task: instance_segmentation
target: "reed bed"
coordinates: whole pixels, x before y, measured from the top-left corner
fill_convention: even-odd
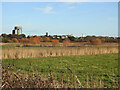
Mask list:
[[[0,43],[0,46],[39,46],[43,47],[41,46],[46,47],[59,46],[61,47],[65,45],[63,43],[59,43],[55,45],[54,45],[50,42],[40,42],[39,44],[35,44],[25,43]],[[72,43],[68,43],[67,45],[64,46],[72,46],[76,47],[83,46],[91,46],[90,43],[86,42],[76,42]],[[118,43],[102,43],[101,46],[109,46],[107,45],[114,46],[118,46]]]
[[[27,58],[43,57],[61,56],[65,56],[78,55],[92,55],[101,54],[105,54],[118,53],[118,47],[116,46],[102,46],[92,45],[94,46],[89,46],[73,47],[22,47],[10,48],[6,48],[2,49],[2,54],[1,54],[2,59],[12,59]]]

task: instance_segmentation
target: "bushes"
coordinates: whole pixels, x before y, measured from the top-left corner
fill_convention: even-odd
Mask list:
[[[40,37],[39,40],[41,42],[44,40]]]
[[[94,45],[101,45],[102,42],[101,39],[97,38],[95,39],[93,39],[91,43]]]
[[[62,35],[58,37],[60,38],[56,37],[59,35],[55,35],[51,36],[51,34],[48,38],[46,35],[36,36],[38,35],[30,36],[25,37],[27,36],[24,34],[16,35],[18,34],[10,34],[2,33],[4,34],[0,34],[2,35],[0,36],[2,40],[2,42],[7,43],[12,42],[11,39],[13,38],[17,38],[19,40],[22,38],[28,38],[27,39],[32,37],[33,38],[39,38],[40,41],[45,42],[50,42],[51,40],[49,39],[58,39],[61,43],[65,37],[66,38],[73,42],[93,42],[91,41],[97,38],[102,39],[100,40],[104,43],[117,43],[118,41],[118,37],[114,37],[104,36],[106,37],[102,36],[96,36],[92,35],[94,36],[90,36],[82,37],[84,36],[80,37],[76,37],[69,35]]]
[[[28,39],[28,43],[35,44],[39,44],[40,42],[39,38],[37,38],[33,37],[35,38],[30,38]]]
[[[20,43],[28,43],[28,39],[26,38],[21,38],[20,41]]]
[[[43,39],[39,37],[32,37],[28,38],[21,38],[20,41],[22,43],[27,43],[34,44],[38,44],[43,41]]]
[[[8,43],[9,41],[11,41],[6,38],[2,38],[2,42],[7,43]]]
[[[45,42],[49,42],[51,40],[47,37],[44,37],[43,40]]]
[[[47,37],[42,38],[37,36],[34,37],[24,38],[19,39],[20,43],[24,43],[35,44],[40,44],[40,42],[50,42],[50,39]],[[53,40],[51,40],[51,41],[53,45],[57,45],[59,42],[59,40],[55,39]]]
[[[63,39],[63,45],[66,46],[70,44],[70,40],[69,39],[65,39],[64,41]]]
[[[12,42],[17,43],[19,42],[16,38],[12,38]]]
[[[59,40],[55,39],[52,39],[54,40],[51,40],[53,46],[55,46],[59,44]]]

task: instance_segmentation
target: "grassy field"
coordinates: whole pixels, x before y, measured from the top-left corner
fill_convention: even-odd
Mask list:
[[[83,88],[91,88],[89,87],[98,88],[105,88],[109,87],[110,88],[112,87],[117,88],[118,86],[118,54],[105,54],[101,55],[91,55],[73,56],[68,56],[50,57],[33,58],[13,59],[4,59],[2,60],[3,66],[8,67],[12,67],[11,70],[13,72],[30,74],[35,74],[33,73],[39,74],[43,77],[47,78],[51,75],[58,81],[62,83],[64,84],[62,85],[70,85],[76,87],[78,87],[80,83],[81,84]]]

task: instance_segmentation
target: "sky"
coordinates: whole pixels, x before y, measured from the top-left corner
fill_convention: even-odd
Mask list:
[[[49,32],[50,35],[66,35],[73,34],[73,35],[78,37],[82,36],[82,33],[85,36],[89,35],[104,36],[114,36],[114,37],[118,36],[118,3],[116,2],[3,2],[2,5],[2,33],[4,33],[11,34],[13,29],[14,29],[14,26],[22,26],[23,28],[23,34],[30,35],[45,35],[46,32]]]

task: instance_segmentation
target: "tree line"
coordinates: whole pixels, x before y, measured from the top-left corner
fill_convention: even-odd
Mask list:
[[[17,42],[22,43],[28,43],[37,44],[41,42],[52,42],[54,44],[59,44],[60,42],[63,43],[67,43],[65,44],[72,42],[87,42],[93,44],[110,43],[118,43],[118,37],[110,37],[96,36],[91,36],[81,37],[67,36],[69,37],[64,39],[58,38],[56,38],[44,36],[36,36],[38,35],[31,36],[27,36],[24,34],[18,35],[14,34],[16,35],[10,34],[1,34],[0,39],[1,37],[1,42],[8,43],[19,43]]]

